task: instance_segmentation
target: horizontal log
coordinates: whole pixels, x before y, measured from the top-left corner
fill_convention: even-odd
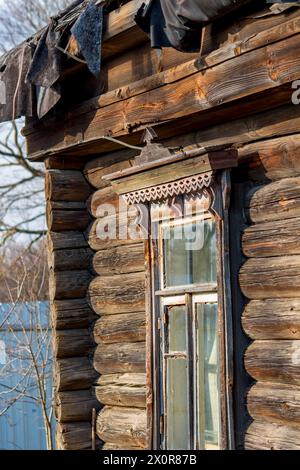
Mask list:
[[[95,370],[101,374],[128,373],[132,372],[135,373],[141,373],[145,372],[145,343],[141,342],[136,343],[108,344],[101,344],[97,346],[94,356],[93,363]]]
[[[45,175],[45,189],[46,199],[52,201],[86,201],[92,191],[92,189],[81,171],[67,170],[60,170],[57,169],[53,170],[48,170]]]
[[[95,218],[100,217],[99,212],[103,207],[110,206],[110,209],[114,209],[116,213],[123,212],[128,210],[128,206],[124,200],[114,192],[112,186],[107,187],[103,188],[96,191],[91,195],[87,202],[87,207],[91,215]]]
[[[299,428],[300,422],[300,387],[283,384],[266,383],[259,382],[252,387],[248,394],[247,399],[248,411],[254,420],[265,421],[291,426],[295,426]]]
[[[59,450],[88,450],[92,448],[92,428],[90,422],[78,422],[74,423],[58,423],[57,428],[56,434],[57,446]]]
[[[89,284],[92,277],[89,271],[85,270],[81,270],[79,271],[59,271],[54,273],[52,270],[50,273],[49,284],[49,288],[50,300],[62,300],[75,298],[85,298]]]
[[[53,269],[55,271],[59,271],[78,270],[87,269],[91,267],[91,263],[93,252],[89,247],[85,248],[78,248],[55,251],[48,253],[48,263],[49,269]]]
[[[81,299],[59,300],[54,300],[51,304],[51,315],[53,328],[56,330],[62,330],[80,328],[86,328],[95,320],[96,316],[88,304],[86,299],[85,298]]]
[[[74,391],[60,392],[56,394],[56,410],[57,418],[60,423],[66,422],[70,422],[83,421],[91,422],[92,418],[92,411],[94,407],[97,411],[99,409],[100,405],[91,390],[80,390]]]
[[[293,427],[269,423],[262,421],[254,421],[250,426],[246,434],[245,443],[245,450],[300,450],[300,430]]]
[[[98,416],[96,427],[98,437],[105,442],[110,442],[127,449],[127,446],[132,446],[146,448],[146,411],[139,409],[119,407],[113,407],[105,406]]]
[[[239,280],[241,289],[243,293],[247,298],[256,300],[272,298],[298,298],[300,286],[300,255],[268,258],[254,258],[247,260],[240,270]]]
[[[209,151],[217,146],[230,146],[234,144],[238,144],[238,151],[240,164],[239,169],[239,174],[242,170],[246,173],[251,170],[250,163],[258,158],[259,149],[268,143],[277,141],[278,145],[284,148],[284,143],[289,135],[295,134],[299,133],[300,118],[297,109],[298,108],[291,103],[271,110],[266,110],[225,122],[215,123],[211,126],[201,128],[197,131],[186,131],[186,133],[180,135],[180,142],[183,147],[187,147],[192,144],[200,145]],[[167,139],[164,143],[167,147],[176,147],[178,144],[178,134],[173,137]],[[265,182],[265,175],[258,180]],[[291,177],[295,174],[291,172],[287,177]]]
[[[145,251],[143,242],[138,244],[135,244],[112,248],[110,249],[98,251],[93,258],[93,269],[100,275],[105,276],[115,274],[126,274],[130,273],[141,272],[145,270]]]
[[[145,235],[142,230],[140,230],[136,223],[137,212],[133,205],[130,209],[129,215],[123,212],[117,216],[107,217],[104,215],[103,219],[96,219],[87,231],[88,240],[91,248],[96,251],[108,249],[115,247],[131,245],[137,243],[141,243],[145,240]],[[107,232],[107,227],[109,227],[109,232]]]
[[[245,333],[252,339],[300,339],[300,298],[298,299],[268,299],[260,301],[253,300],[249,302],[245,309],[242,319],[242,323]]]
[[[102,189],[110,186],[109,182],[101,179],[106,175],[111,173],[129,168],[134,164],[134,157],[140,153],[136,150],[127,149],[123,149],[123,150],[115,152],[95,158],[89,161],[86,165],[83,172],[88,182],[94,187],[98,189]]]
[[[123,374],[116,374],[102,375],[98,380],[95,389],[95,394],[98,400],[101,404],[115,406],[133,407],[142,408],[146,408],[146,374],[141,373],[137,374],[131,373],[127,373]]]
[[[80,158],[79,157],[63,156],[59,156],[53,157],[49,157],[44,160],[44,163],[46,170],[53,170],[51,169],[60,170],[82,170],[85,164],[85,162]]]
[[[48,232],[47,239],[47,243],[48,251],[51,252],[57,250],[84,248],[88,247],[88,241],[84,234],[85,233],[73,231],[67,231],[65,232]]]
[[[71,230],[74,231],[82,231],[86,229],[90,222],[90,216],[84,204],[80,203],[69,202],[57,203],[51,203],[48,201],[46,208],[46,216],[48,229],[55,232]]]
[[[248,213],[249,220],[254,223],[271,221],[295,218],[300,216],[300,177],[296,177],[292,178],[287,178],[267,184],[261,187],[252,189],[247,197],[246,205]]]
[[[296,340],[292,341],[288,340],[257,340],[247,350],[245,354],[245,366],[247,371],[251,377],[258,381],[265,382],[284,383],[289,384],[300,385],[300,340]]]
[[[95,312],[100,315],[105,315],[136,312],[140,312],[145,310],[145,273],[130,273],[132,274],[99,277],[95,278],[90,284],[88,292],[91,305]]]
[[[59,359],[55,361],[55,382],[57,391],[82,390],[88,389],[97,378],[98,374],[92,366],[88,358],[86,357],[80,357],[76,358]]]
[[[87,355],[92,349],[94,345],[90,331],[87,329],[70,329],[66,330],[59,330],[54,333],[54,354],[57,358],[72,357],[78,357]]]
[[[242,245],[245,256],[261,258],[265,257],[291,255],[300,254],[300,245],[299,241],[300,235],[300,218],[293,218],[288,220],[289,221],[284,220],[255,224],[246,229],[242,238]]]
[[[300,176],[300,165],[298,156],[300,148],[300,134],[294,134],[249,144],[239,148],[239,160],[242,172],[247,175],[250,180],[259,182],[268,180],[272,181],[285,178]]]
[[[146,315],[144,311],[140,313],[135,313],[115,315],[108,315],[101,317],[101,319],[96,322],[93,329],[93,336],[96,343],[107,343],[105,344],[115,343],[134,342],[145,341],[146,331]]]

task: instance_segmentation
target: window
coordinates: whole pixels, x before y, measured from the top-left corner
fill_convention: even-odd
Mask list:
[[[228,410],[229,397],[228,386],[228,360],[225,343],[228,339],[226,315],[226,307],[224,303],[224,276],[223,247],[224,221],[222,208],[217,213],[211,205],[222,200],[215,193],[213,201],[207,192],[190,196],[181,196],[168,202],[151,205],[152,236],[154,328],[154,349],[156,353],[154,360],[154,379],[156,422],[154,437],[158,449],[174,450],[203,449],[207,450],[228,448],[229,419]]]

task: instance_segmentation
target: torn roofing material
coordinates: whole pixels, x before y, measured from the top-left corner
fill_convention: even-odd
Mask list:
[[[103,16],[104,8],[112,8],[122,3],[110,0],[75,0],[66,10],[51,18],[47,26],[16,48],[3,56],[0,61],[0,122],[14,120],[22,116],[42,118],[57,104],[61,97],[61,90],[59,80],[65,65],[66,56],[64,52],[71,33],[70,29],[74,24],[72,31],[78,43],[79,49],[92,73],[98,76],[101,66],[101,46],[103,31]]]
[[[61,76],[67,65],[67,55],[71,55],[74,59],[85,63],[93,75],[98,76],[101,68],[101,55],[102,41],[105,26],[104,15],[128,2],[128,0],[75,0],[66,10],[51,18],[48,25],[18,47],[2,57],[0,61],[0,122],[17,119],[22,116],[43,118],[61,99]],[[152,47],[172,47],[185,52],[196,52],[200,51],[201,35],[201,28],[207,24],[235,9],[258,0],[179,0],[144,0],[136,16],[136,23],[150,35]],[[73,55],[69,50],[75,45]],[[299,3],[289,4],[290,7]]]
[[[252,0],[182,0],[179,2],[176,0],[146,0],[139,10],[136,17],[136,21],[139,25],[150,37],[152,47],[158,48],[165,47],[172,47],[183,52],[199,52],[201,45],[201,29],[207,24],[225,15],[234,10],[254,1]]]

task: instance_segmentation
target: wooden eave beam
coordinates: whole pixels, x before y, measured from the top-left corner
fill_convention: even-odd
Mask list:
[[[46,119],[35,126],[29,126],[23,131],[27,138],[29,156],[33,159],[43,159],[45,155],[71,151],[84,145],[93,144],[95,151],[100,151],[104,141],[100,137],[107,135],[127,140],[134,140],[134,135],[149,125],[167,125],[168,121],[204,114],[211,110],[217,113],[222,107],[237,104],[239,100],[248,100],[250,106],[251,102],[262,95],[275,94],[278,90],[278,103],[282,104],[290,99],[292,91],[288,92],[289,84],[300,77],[300,16],[260,33],[238,45],[230,45],[207,56],[202,64],[192,61],[104,95],[96,100],[91,100],[71,111],[63,121]],[[276,100],[271,105],[276,105]]]
[[[102,58],[106,59],[116,54],[119,54],[131,48],[147,41],[149,39],[146,35],[137,25],[134,20],[135,15],[142,4],[144,0],[132,0],[116,10],[115,10],[108,15],[106,30],[104,37],[102,52]]]

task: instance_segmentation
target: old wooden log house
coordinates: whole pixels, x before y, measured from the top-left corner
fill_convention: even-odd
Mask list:
[[[24,130],[29,160],[45,162],[51,311],[54,331],[57,444],[59,449],[265,449],[300,449],[300,111],[297,93],[300,76],[300,6],[251,1],[201,26],[201,51],[181,52],[170,46],[157,52],[134,18],[143,1],[123,1],[108,12],[102,46],[102,67],[100,78],[93,77],[86,65],[69,57],[70,51],[59,80],[62,92],[61,103],[42,118],[28,117]]]

